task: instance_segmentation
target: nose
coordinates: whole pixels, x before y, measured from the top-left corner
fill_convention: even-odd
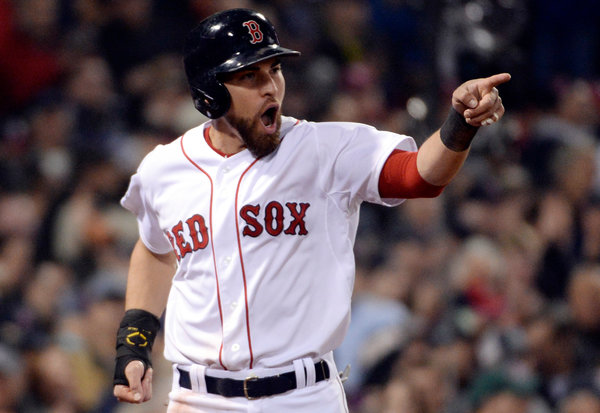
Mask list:
[[[263,95],[275,95],[277,91],[278,87],[275,77],[270,73],[263,73],[260,90]]]

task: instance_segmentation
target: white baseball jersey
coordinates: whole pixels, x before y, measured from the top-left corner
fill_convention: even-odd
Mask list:
[[[165,327],[165,358],[177,364],[199,364],[212,368],[232,370],[279,367],[304,357],[316,358],[333,350],[342,342],[349,322],[354,273],[353,248],[361,201],[397,206],[401,199],[381,199],[378,192],[379,174],[389,154],[396,148],[413,151],[417,149],[412,138],[353,123],[314,123],[283,117],[281,143],[275,152],[257,161],[247,149],[226,158],[212,149],[207,138],[210,121],[191,130],[171,143],[158,146],[144,158],[121,204],[136,214],[142,242],[154,253],[175,252],[178,263],[167,304]]]

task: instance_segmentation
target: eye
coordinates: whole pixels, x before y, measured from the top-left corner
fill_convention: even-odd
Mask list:
[[[242,74],[241,73],[240,80],[242,80],[246,81],[253,80],[255,77],[255,73],[250,71],[249,71]]]

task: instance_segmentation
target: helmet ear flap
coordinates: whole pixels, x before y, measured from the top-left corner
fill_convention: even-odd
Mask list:
[[[221,117],[228,111],[231,103],[231,97],[226,87],[219,81],[215,78],[212,82],[201,82],[205,87],[202,89],[193,84],[190,85],[191,94],[195,108],[209,118],[214,119]]]

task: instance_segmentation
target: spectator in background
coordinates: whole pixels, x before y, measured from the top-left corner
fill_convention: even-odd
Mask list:
[[[100,29],[97,44],[101,54],[107,62],[116,81],[116,86],[119,90],[127,82],[127,78],[133,71],[137,67],[148,62],[165,53],[180,52],[180,40],[194,24],[180,4],[173,4],[179,2],[160,2],[149,0],[113,0],[108,3],[107,9],[109,17]]]
[[[577,359],[577,335],[574,327],[560,310],[554,313],[545,314],[531,321],[527,327],[527,352],[530,371],[539,383],[539,393],[548,403],[552,407],[556,407],[560,401],[573,391],[583,387],[593,386],[592,378],[587,368],[582,369],[578,368]]]
[[[600,5],[595,0],[576,0],[572,1],[562,0],[554,1],[550,3],[542,0],[531,1],[533,42],[531,48],[531,57],[530,61],[534,86],[535,103],[544,106],[550,97],[548,93],[548,85],[552,85],[559,78],[579,78],[590,79],[597,76],[600,69],[600,35],[598,23],[600,19]],[[552,29],[565,22],[570,28],[565,31],[559,31]]]
[[[597,374],[600,369],[600,266],[597,264],[579,265],[575,268],[569,282],[567,290],[567,303],[569,307],[573,325],[577,333],[577,357],[578,367],[581,371],[585,371],[591,376]],[[600,385],[596,384],[595,389],[600,392]]]
[[[403,280],[404,274],[392,274],[384,268],[380,268],[370,271],[365,268],[359,268],[356,275],[353,295],[352,314],[352,322],[344,342],[335,352],[336,361],[342,369],[350,365],[350,374],[344,386],[351,404],[354,398],[359,400],[362,396],[361,388],[364,384],[366,373],[371,367],[390,351],[399,346],[412,327],[412,315],[403,302],[403,298],[407,292],[408,284]]]
[[[590,391],[584,390],[573,392],[561,401],[558,411],[558,413],[600,413],[600,397],[596,394]]]
[[[473,413],[550,413],[551,411],[545,402],[536,395],[535,388],[533,384],[524,380],[512,377],[509,373],[501,370],[497,371],[492,370],[478,376],[474,381],[470,390],[470,395]]]
[[[12,413],[20,410],[24,402],[24,395],[26,387],[26,375],[23,366],[23,361],[20,355],[9,347],[0,342],[0,412],[5,413]]]
[[[0,93],[3,97],[0,101],[0,118],[17,111],[27,109],[44,89],[56,83],[62,71],[60,60],[58,55],[57,44],[59,32],[58,27],[58,0],[30,0],[14,1],[2,0],[0,4]]]
[[[521,159],[523,165],[528,169],[536,186],[545,189],[556,187],[566,189],[565,184],[564,173],[569,171],[560,161],[561,153],[566,150],[576,153],[584,152],[594,157],[596,152],[595,148],[598,142],[598,129],[600,122],[598,115],[600,104],[592,83],[581,79],[565,81],[552,87],[556,94],[556,100],[546,113],[542,113],[531,125],[530,135],[524,143]],[[599,172],[588,166],[574,185],[577,192],[574,201],[586,194],[594,193],[598,188],[589,186],[598,182]],[[594,180],[590,184],[589,179]]]
[[[34,411],[38,410],[57,411],[63,413],[76,413],[78,409],[76,398],[75,378],[67,355],[63,349],[55,345],[46,345],[32,353],[29,365],[30,369],[30,374],[29,378],[30,382],[29,393],[25,403],[25,411]]]

